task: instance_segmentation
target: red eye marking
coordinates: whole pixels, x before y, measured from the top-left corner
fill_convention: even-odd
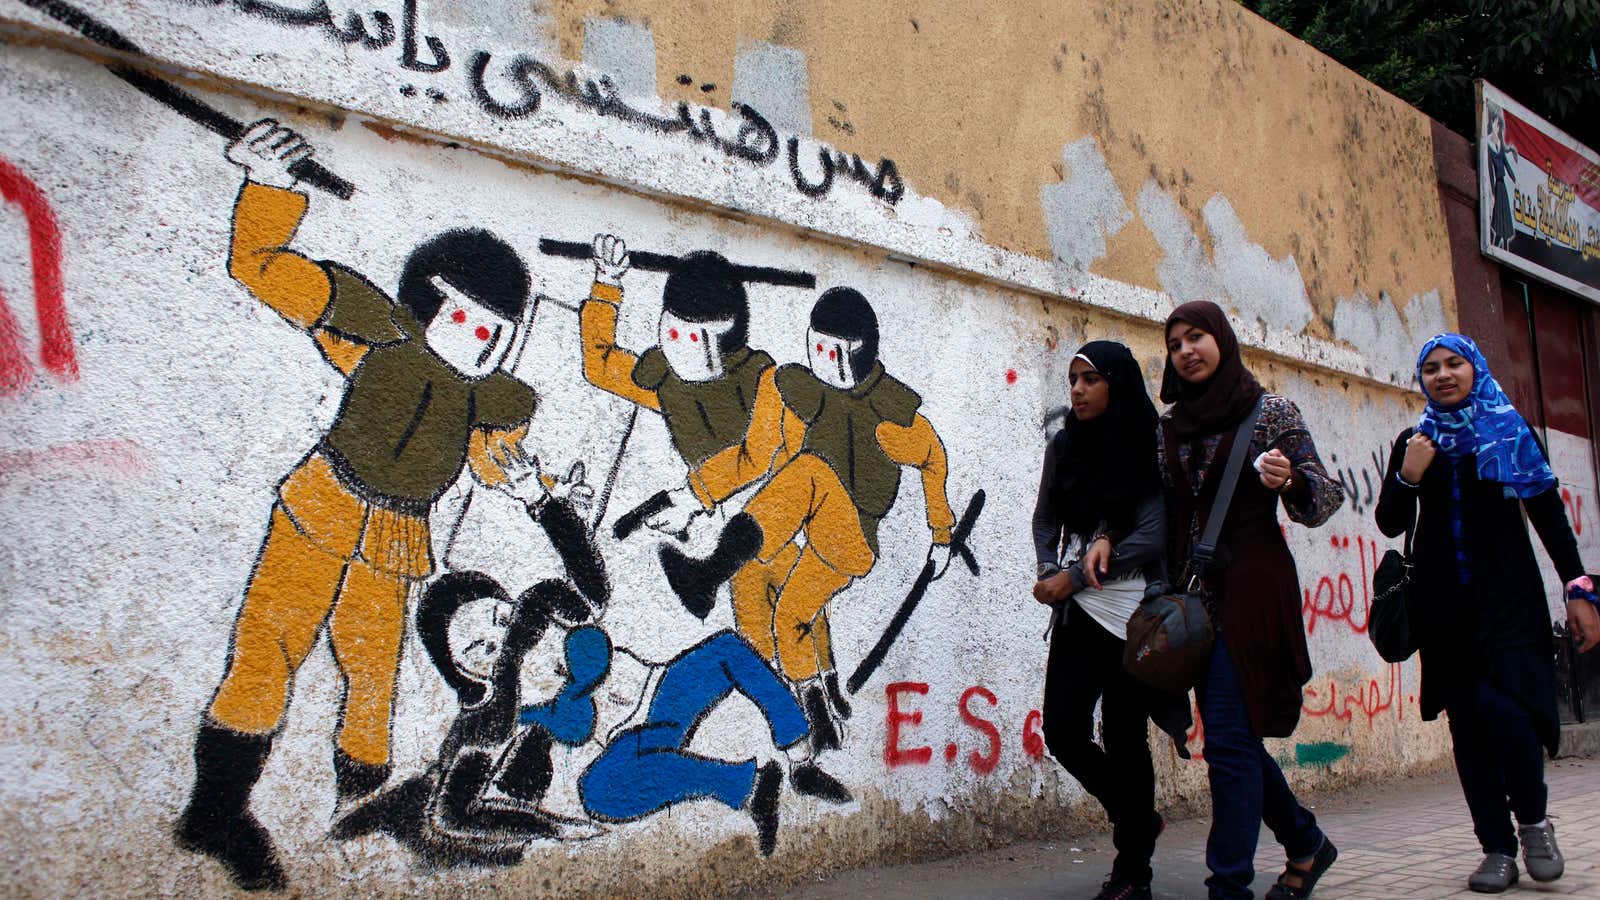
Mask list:
[[[816,346],[816,349],[819,353],[823,351],[823,344],[819,342]]]
[[[699,336],[698,332],[690,332],[690,338],[691,342],[698,342]]]
[[[1007,371],[1005,376],[1007,384],[1015,384],[1018,379],[1018,373],[1013,369]]]
[[[475,336],[481,341],[487,341],[491,334],[490,330],[485,326],[479,325],[475,331]]]
[[[837,354],[837,350],[829,350],[828,355],[830,360],[836,359]]]
[[[669,329],[668,333],[669,339],[676,341],[678,339],[679,335],[678,331],[674,328],[673,329]]]
[[[451,313],[451,317],[452,321],[458,324],[465,323],[467,316],[465,310],[457,309]]]

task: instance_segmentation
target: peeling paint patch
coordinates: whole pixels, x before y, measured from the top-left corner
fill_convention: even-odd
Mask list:
[[[761,41],[742,42],[735,59],[731,99],[760,110],[767,121],[780,131],[802,135],[810,135],[812,118],[809,94],[809,82],[806,58],[802,51]]]
[[[1165,254],[1157,266],[1157,275],[1162,288],[1179,303],[1205,299],[1215,300],[1225,295],[1222,281],[1181,207],[1151,178],[1141,189],[1136,201],[1141,219]]]
[[[1338,300],[1333,323],[1335,336],[1355,347],[1366,359],[1370,375],[1398,384],[1408,384],[1413,378],[1416,351],[1427,338],[1448,328],[1440,292],[1434,290],[1412,297],[1406,304],[1403,317],[1397,306],[1385,292],[1375,302],[1362,294]]]
[[[583,61],[585,65],[609,75],[622,97],[648,97],[656,95],[656,51],[653,33],[649,27],[617,19],[591,17],[584,22]]]
[[[1108,254],[1106,239],[1117,233],[1134,219],[1094,137],[1087,136],[1064,146],[1062,153],[1064,170],[1062,182],[1041,187],[1040,196],[1053,255],[1058,264],[1082,270]]]
[[[1214,265],[1236,309],[1244,318],[1258,318],[1270,327],[1298,333],[1313,319],[1314,313],[1298,265],[1292,255],[1276,260],[1261,246],[1250,241],[1242,222],[1228,199],[1217,193],[1205,204],[1203,218],[1212,238]]]

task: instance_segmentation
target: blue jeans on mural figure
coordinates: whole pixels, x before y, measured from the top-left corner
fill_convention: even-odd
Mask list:
[[[1212,824],[1207,843],[1206,862],[1212,874],[1206,881],[1211,899],[1252,898],[1253,864],[1263,821],[1292,860],[1304,859],[1316,853],[1325,839],[1313,815],[1298,802],[1280,769],[1250,725],[1237,675],[1221,634],[1214,644],[1206,678],[1197,691],[1205,738],[1204,747],[1212,799]]]
[[[621,821],[644,817],[675,803],[704,798],[715,799],[736,810],[743,807],[753,788],[757,771],[755,759],[733,762],[708,758],[684,750],[700,720],[736,690],[754,703],[768,721],[774,745],[784,749],[806,737],[809,727],[803,712],[786,685],[743,639],[730,632],[721,632],[670,662],[650,703],[645,723],[623,732],[585,772],[578,786],[585,810],[593,817]]]

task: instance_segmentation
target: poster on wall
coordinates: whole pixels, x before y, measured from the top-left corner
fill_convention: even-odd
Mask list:
[[[1478,155],[1481,249],[1490,258],[1600,304],[1600,156],[1488,83],[1479,80],[1478,87]]]

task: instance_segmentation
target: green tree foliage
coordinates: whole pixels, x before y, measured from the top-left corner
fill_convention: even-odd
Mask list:
[[[1600,147],[1600,0],[1273,0],[1244,0],[1244,5],[1456,131],[1471,138],[1476,133],[1473,79],[1484,78],[1591,148]]]

